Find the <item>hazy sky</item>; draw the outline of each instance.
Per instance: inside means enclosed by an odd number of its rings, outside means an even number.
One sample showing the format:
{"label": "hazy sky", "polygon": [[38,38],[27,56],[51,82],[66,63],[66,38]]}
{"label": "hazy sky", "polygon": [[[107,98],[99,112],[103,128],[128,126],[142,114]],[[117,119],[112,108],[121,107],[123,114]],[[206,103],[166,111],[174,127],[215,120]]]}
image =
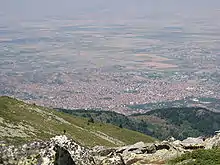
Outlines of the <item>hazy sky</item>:
{"label": "hazy sky", "polygon": [[132,13],[137,13],[139,16],[143,16],[147,14],[162,14],[166,12],[174,13],[179,12],[183,14],[190,15],[209,14],[214,10],[220,9],[220,0],[0,0],[0,14],[6,19],[16,19],[20,20],[25,19],[42,19],[48,16],[69,17],[74,16],[80,13],[90,13],[99,12],[106,13],[110,15],[118,14],[120,16],[127,15],[129,12],[132,17]]}

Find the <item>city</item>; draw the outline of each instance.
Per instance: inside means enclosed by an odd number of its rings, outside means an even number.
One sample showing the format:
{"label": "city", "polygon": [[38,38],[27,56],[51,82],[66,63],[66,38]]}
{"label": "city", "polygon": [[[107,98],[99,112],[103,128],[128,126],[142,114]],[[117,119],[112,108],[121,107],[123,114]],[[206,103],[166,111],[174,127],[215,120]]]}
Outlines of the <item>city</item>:
{"label": "city", "polygon": [[145,13],[146,17],[139,11],[134,12],[131,19],[127,14],[121,14],[119,19],[112,15],[106,20],[105,13],[79,14],[65,18],[46,18],[34,21],[24,20],[20,22],[8,19],[4,19],[4,15],[1,15],[2,23],[0,30],[1,37],[0,42],[0,95],[7,95],[22,99],[32,103],[57,108],[82,109],[95,109],[112,110],[125,114],[132,113],[128,106],[131,105],[152,103],[168,101],[181,100],[190,97],[203,97],[207,98],[220,99],[220,65],[219,30],[220,24],[216,20],[220,12],[219,10],[212,10],[212,12],[205,16],[201,14],[190,16],[183,9],[173,15],[172,14],[160,12],[157,20]]}

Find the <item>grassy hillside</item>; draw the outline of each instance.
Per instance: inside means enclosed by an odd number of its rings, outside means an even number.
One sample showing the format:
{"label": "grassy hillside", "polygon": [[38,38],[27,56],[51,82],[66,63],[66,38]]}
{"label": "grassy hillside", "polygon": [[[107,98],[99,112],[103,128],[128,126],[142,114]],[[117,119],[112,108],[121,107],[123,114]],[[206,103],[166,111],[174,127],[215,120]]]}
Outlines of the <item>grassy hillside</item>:
{"label": "grassy hillside", "polygon": [[86,110],[80,109],[76,110],[60,109],[56,109],[59,111],[76,116],[83,117],[90,119],[92,118],[94,120],[100,122],[109,123],[120,127],[125,128],[132,130],[138,131],[148,135],[151,135],[152,133],[149,128],[151,127],[151,124],[146,122],[147,121],[138,120],[131,118],[122,114],[110,111],[92,110]]}
{"label": "grassy hillside", "polygon": [[74,110],[58,109],[60,111],[77,116],[85,117],[94,119],[95,121],[99,121],[112,124],[133,130],[138,131],[162,140],[172,136],[178,139],[184,139],[188,137],[196,137],[204,135],[212,135],[215,131],[220,129],[220,113],[216,113],[208,110],[204,108],[194,107],[181,107],[177,108],[166,108],[154,110],[143,114],[136,114],[129,116],[127,116],[113,112],[106,111],[86,110]]}
{"label": "grassy hillside", "polygon": [[154,141],[154,139],[150,137],[140,133],[108,124],[104,124],[99,122],[88,122],[88,119],[77,117],[51,109],[34,105],[27,104],[21,101],[5,96],[0,96],[0,141],[5,141],[16,144],[37,139],[46,139],[53,136],[63,134],[65,129],[67,135],[71,137],[77,141],[87,146],[101,145],[108,146],[118,146],[126,144],[131,144],[139,141],[150,142]]}

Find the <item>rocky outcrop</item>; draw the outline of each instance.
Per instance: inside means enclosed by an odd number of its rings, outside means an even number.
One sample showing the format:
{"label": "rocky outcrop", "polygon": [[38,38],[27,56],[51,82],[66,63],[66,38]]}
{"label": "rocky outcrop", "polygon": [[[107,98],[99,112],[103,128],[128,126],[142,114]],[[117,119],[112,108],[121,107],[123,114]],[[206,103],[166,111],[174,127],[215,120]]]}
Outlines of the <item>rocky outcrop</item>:
{"label": "rocky outcrop", "polygon": [[[220,147],[220,134],[218,134],[213,137],[212,137],[205,139],[200,137],[196,138],[188,138],[182,141],[176,140],[172,138],[167,141],[158,142],[154,143],[147,143],[139,142],[135,144],[127,146],[125,146],[117,148],[110,148],[112,149],[106,148],[107,149],[103,148],[101,150],[102,155],[96,154],[95,153],[94,160],[95,158],[97,164],[114,165],[112,164],[123,165],[132,165],[149,164],[153,165],[160,164],[164,164],[169,160],[181,155],[187,152],[190,152],[197,149],[208,149],[213,148]],[[100,147],[98,151],[97,149],[96,151],[100,153]],[[94,154],[95,150],[95,148],[94,147],[93,152]],[[102,161],[97,161],[97,160],[101,160]]]}
{"label": "rocky outcrop", "polygon": [[[147,143],[139,142],[133,145],[126,146],[117,148],[116,149],[112,155],[114,155],[118,157],[118,158],[121,157],[121,165],[125,164],[126,165],[137,164],[160,163],[160,164],[166,161],[167,160],[177,156],[177,155],[181,153],[181,152],[169,143],[164,141],[164,142],[151,143]],[[108,157],[104,157],[104,161],[108,163],[109,159]],[[111,163],[107,164],[110,165],[111,165]]]}
{"label": "rocky outcrop", "polygon": [[213,137],[211,137],[206,139],[202,138],[188,138],[182,141],[176,140],[172,138],[167,141],[157,142],[153,143],[149,143],[139,142],[135,144],[121,147],[113,148],[109,148],[101,146],[97,146],[90,149],[87,148],[70,139],[65,136],[57,136],[52,138],[48,141],[40,141],[27,144],[19,147],[11,146],[0,146],[0,165],[67,165],[124,165],[155,164],[165,164],[166,161],[181,155],[181,154],[195,150],[199,148],[208,149],[213,148],[220,147],[220,135],[219,133]]}
{"label": "rocky outcrop", "polygon": [[91,165],[95,164],[89,149],[80,145],[74,141],[70,139],[68,139],[65,135],[63,136],[57,136],[45,142],[43,141],[35,142],[18,147],[12,146],[1,146],[0,149],[0,158],[1,156],[0,164],[9,165],[26,165],[27,164],[46,165]]}

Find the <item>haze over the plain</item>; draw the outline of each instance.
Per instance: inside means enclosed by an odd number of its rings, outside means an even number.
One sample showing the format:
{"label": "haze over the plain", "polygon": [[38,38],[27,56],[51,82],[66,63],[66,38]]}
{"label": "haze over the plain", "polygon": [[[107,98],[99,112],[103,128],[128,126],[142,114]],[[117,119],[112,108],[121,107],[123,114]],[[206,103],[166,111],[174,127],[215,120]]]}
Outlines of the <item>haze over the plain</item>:
{"label": "haze over the plain", "polygon": [[178,106],[201,105],[213,110],[220,111],[219,101],[220,97],[220,30],[220,0],[214,0],[84,0],[0,0],[0,95],[10,95],[28,101],[47,106],[72,108],[98,108],[117,111],[125,114],[153,109],[162,106]]}
{"label": "haze over the plain", "polygon": [[[32,20],[35,19],[44,19],[49,16],[54,17],[71,17],[77,14],[88,13],[87,17],[95,19],[109,19],[106,17],[125,18],[131,18],[138,15],[141,17],[149,15],[154,16],[163,15],[163,13],[169,13],[171,16],[178,13],[186,17],[207,16],[211,15],[214,10],[219,9],[220,5],[220,0],[90,0],[36,0],[1,0],[0,4],[0,13],[5,17],[0,19],[15,19],[19,20],[28,19]],[[92,13],[97,14],[103,13],[97,17],[93,17]]]}

